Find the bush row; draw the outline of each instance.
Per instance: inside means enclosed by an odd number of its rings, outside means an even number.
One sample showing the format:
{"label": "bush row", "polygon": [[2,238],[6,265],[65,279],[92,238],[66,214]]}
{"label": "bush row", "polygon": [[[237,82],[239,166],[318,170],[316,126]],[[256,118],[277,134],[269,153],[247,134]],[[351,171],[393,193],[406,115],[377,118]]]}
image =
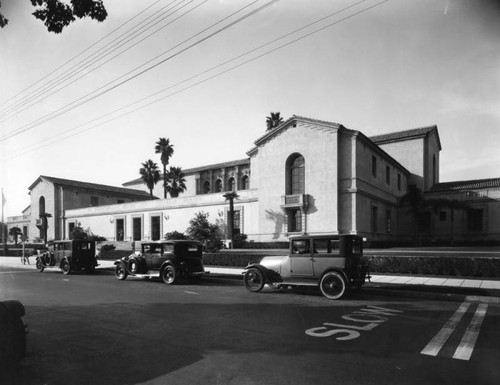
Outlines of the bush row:
{"label": "bush row", "polygon": [[371,273],[408,274],[446,276],[469,277],[500,278],[500,259],[496,258],[488,258],[480,257],[476,258],[460,257],[409,257],[387,256],[365,256],[368,261]]}

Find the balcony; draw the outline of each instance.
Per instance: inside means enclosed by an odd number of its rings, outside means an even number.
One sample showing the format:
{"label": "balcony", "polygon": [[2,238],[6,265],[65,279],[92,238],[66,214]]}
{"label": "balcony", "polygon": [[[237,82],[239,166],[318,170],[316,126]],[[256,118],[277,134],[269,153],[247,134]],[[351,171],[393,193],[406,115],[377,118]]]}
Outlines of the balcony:
{"label": "balcony", "polygon": [[285,195],[281,197],[281,203],[280,207],[283,209],[290,208],[299,208],[306,209],[308,205],[308,195],[306,194],[295,194],[291,195]]}

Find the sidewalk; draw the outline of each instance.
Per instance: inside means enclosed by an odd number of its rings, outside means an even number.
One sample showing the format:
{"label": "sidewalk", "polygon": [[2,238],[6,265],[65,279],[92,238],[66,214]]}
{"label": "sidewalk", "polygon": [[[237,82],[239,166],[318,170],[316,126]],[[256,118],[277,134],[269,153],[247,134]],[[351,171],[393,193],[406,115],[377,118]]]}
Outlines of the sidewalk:
{"label": "sidewalk", "polygon": [[[408,295],[408,292],[430,295],[434,294],[444,296],[449,299],[453,296],[459,296],[458,300],[463,297],[470,300],[500,303],[500,280],[469,279],[440,277],[432,276],[424,276],[392,275],[372,274],[370,282],[365,285],[366,289],[395,293],[400,292]],[[205,266],[205,270],[212,276],[235,279],[242,279],[243,268],[238,268],[214,266]],[[20,257],[4,257],[0,256],[0,266],[4,266],[28,269],[35,269],[35,257],[30,257],[30,264],[22,265]],[[110,272],[114,270],[114,260],[98,260],[99,265],[96,270],[106,271]]]}

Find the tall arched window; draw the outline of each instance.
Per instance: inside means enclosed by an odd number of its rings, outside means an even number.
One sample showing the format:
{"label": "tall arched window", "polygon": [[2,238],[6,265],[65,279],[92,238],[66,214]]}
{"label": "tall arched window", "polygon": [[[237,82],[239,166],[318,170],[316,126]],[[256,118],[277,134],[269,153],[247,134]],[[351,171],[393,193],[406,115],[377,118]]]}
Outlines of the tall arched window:
{"label": "tall arched window", "polygon": [[39,199],[39,216],[43,216],[41,215],[45,214],[45,200],[44,196],[41,196]]}
{"label": "tall arched window", "polygon": [[232,177],[231,176],[228,180],[228,191],[235,191],[236,189],[235,183],[235,179]]}
{"label": "tall arched window", "polygon": [[299,154],[294,154],[289,157],[286,164],[287,170],[287,180],[286,193],[287,195],[300,194],[305,194],[305,162],[303,156]]}
{"label": "tall arched window", "polygon": [[215,192],[222,192],[223,186],[222,188],[222,183],[221,179],[217,179],[215,185]]}
{"label": "tall arched window", "polygon": [[208,194],[210,191],[210,183],[208,180],[203,183],[203,192],[204,194]]}
{"label": "tall arched window", "polygon": [[250,181],[248,175],[244,175],[241,180],[241,188],[242,190],[246,190],[250,188]]}

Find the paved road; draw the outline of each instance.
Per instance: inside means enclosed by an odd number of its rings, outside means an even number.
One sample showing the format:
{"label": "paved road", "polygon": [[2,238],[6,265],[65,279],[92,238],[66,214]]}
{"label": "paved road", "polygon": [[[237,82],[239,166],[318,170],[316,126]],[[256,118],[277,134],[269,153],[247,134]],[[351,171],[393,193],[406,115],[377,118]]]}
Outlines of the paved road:
{"label": "paved road", "polygon": [[28,352],[14,378],[15,383],[30,384],[299,384],[467,384],[472,383],[497,384],[500,379],[500,331],[499,327],[500,307],[496,304],[482,304],[470,301],[456,302],[373,296],[367,292],[351,295],[341,301],[329,301],[314,291],[299,292],[266,290],[258,294],[248,293],[238,280],[205,279],[201,284],[168,286],[158,282],[133,278],[122,282],[107,274],[64,276],[58,269],[39,273],[34,270],[0,267],[0,287],[2,299],[20,299],[26,306],[25,322],[29,325]]}

